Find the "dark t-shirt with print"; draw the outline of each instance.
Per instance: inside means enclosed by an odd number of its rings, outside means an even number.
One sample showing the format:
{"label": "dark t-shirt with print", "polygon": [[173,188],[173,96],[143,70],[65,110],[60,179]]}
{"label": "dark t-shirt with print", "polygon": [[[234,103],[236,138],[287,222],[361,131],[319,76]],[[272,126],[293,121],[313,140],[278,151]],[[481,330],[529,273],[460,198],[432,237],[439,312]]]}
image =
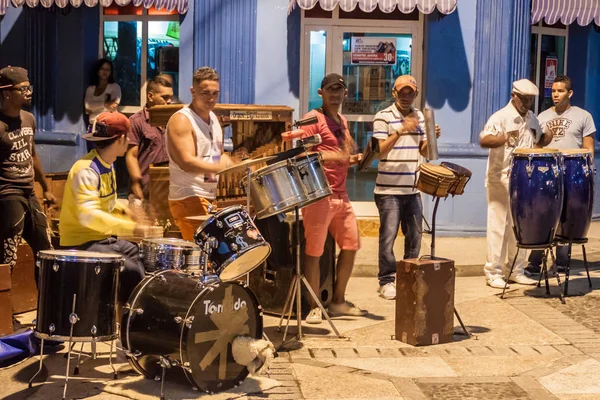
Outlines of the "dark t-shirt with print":
{"label": "dark t-shirt with print", "polygon": [[32,191],[34,183],[33,148],[34,144],[35,122],[34,116],[30,113],[22,110],[19,117],[10,117],[5,115],[0,112],[0,197],[13,194],[24,195]]}

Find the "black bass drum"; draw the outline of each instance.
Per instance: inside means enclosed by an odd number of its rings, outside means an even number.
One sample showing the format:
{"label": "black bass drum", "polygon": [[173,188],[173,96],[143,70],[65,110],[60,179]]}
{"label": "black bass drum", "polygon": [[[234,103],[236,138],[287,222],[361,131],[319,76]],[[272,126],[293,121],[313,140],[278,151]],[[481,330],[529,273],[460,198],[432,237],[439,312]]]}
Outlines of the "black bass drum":
{"label": "black bass drum", "polygon": [[140,373],[150,379],[160,379],[162,370],[159,364],[161,356],[173,366],[166,371],[166,381],[187,379],[197,389],[207,392],[217,392],[229,389],[241,383],[248,374],[247,368],[236,363],[233,358],[231,344],[237,336],[247,336],[258,339],[262,337],[263,324],[261,307],[251,291],[237,282],[217,282],[206,284],[182,272],[167,270],[145,278],[136,288],[130,297],[122,323],[121,339],[129,357],[130,364]]}

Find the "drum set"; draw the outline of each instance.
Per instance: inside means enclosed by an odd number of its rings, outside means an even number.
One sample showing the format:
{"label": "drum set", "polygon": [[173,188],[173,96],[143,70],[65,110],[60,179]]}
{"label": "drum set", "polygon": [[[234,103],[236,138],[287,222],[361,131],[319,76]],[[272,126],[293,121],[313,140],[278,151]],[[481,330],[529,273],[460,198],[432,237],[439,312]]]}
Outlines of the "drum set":
{"label": "drum set", "polygon": [[[557,280],[561,302],[565,303],[564,297],[568,292],[568,283],[570,272],[571,249],[573,244],[581,244],[584,258],[584,263],[590,289],[592,284],[587,263],[585,248],[592,215],[595,188],[594,177],[595,172],[591,152],[585,149],[561,150],[546,148],[542,149],[516,149],[513,154],[509,176],[509,185],[510,207],[518,249],[544,249],[542,272],[538,281],[539,288],[542,277],[545,277],[546,290],[549,295],[547,257],[549,252],[552,261],[553,273]],[[565,245],[569,247],[564,290],[564,294],[556,266],[552,246]],[[511,275],[518,255],[518,251],[513,261],[510,272]],[[504,297],[505,287],[501,297]]]}
{"label": "drum set", "polygon": [[[236,363],[232,351],[232,341],[241,336],[257,339],[263,338],[262,307],[243,278],[265,261],[271,252],[271,248],[259,231],[249,213],[250,207],[236,205],[202,217],[203,221],[194,236],[194,242],[173,238],[144,238],[139,243],[139,256],[145,267],[146,277],[137,285],[125,304],[119,304],[117,297],[120,272],[124,270],[125,257],[117,254],[70,250],[39,251],[37,265],[40,271],[38,306],[35,335],[43,340],[69,342],[63,400],[66,396],[72,350],[76,343],[91,343],[94,358],[97,342],[110,342],[109,361],[116,379],[117,375],[112,362],[114,342],[119,337],[124,352],[133,368],[145,377],[161,381],[161,398],[164,398],[164,383],[167,369],[171,378],[191,384],[193,389],[211,393],[226,390],[240,384],[248,374],[248,367]],[[298,221],[300,208],[329,196],[331,191],[324,172],[321,154],[313,153],[282,160],[250,173],[241,183],[252,201],[256,217],[260,219],[294,210]],[[299,316],[301,280],[311,289],[300,271],[299,240],[297,240],[296,274],[284,308],[292,309],[292,294],[296,296]],[[224,173],[235,168],[247,167],[262,160],[252,160],[220,172]],[[39,368],[29,383],[30,387],[42,368],[42,353]],[[317,303],[323,308],[317,297],[311,292]],[[297,319],[301,336],[301,318]]]}

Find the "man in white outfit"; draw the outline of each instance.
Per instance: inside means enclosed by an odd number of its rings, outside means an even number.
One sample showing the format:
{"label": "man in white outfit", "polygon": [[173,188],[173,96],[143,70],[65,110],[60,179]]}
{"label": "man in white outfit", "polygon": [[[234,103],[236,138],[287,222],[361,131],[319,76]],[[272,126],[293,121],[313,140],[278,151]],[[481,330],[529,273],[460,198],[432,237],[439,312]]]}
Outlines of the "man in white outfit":
{"label": "man in white outfit", "polygon": [[534,285],[538,282],[529,278],[523,274],[527,252],[523,250],[519,252],[512,276],[507,276],[517,251],[517,244],[513,229],[508,189],[509,185],[508,171],[514,149],[540,147],[548,144],[552,139],[552,135],[543,133],[536,117],[530,109],[539,93],[537,86],[527,79],[522,79],[514,82],[510,101],[508,105],[491,116],[480,134],[480,146],[490,149],[489,154],[486,177],[486,185],[488,201],[487,228],[487,255],[484,269],[489,286],[502,289],[506,286],[505,278],[510,282],[527,285]]}

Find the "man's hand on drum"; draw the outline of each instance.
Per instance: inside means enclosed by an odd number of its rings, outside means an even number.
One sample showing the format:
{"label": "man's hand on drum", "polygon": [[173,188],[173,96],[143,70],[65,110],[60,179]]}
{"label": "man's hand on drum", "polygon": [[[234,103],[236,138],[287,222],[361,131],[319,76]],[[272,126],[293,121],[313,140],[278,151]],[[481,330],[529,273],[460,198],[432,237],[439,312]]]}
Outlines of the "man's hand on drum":
{"label": "man's hand on drum", "polygon": [[400,136],[409,134],[418,130],[419,122],[415,115],[411,114],[404,119],[402,123],[402,129],[396,131],[393,133],[399,136]]}

